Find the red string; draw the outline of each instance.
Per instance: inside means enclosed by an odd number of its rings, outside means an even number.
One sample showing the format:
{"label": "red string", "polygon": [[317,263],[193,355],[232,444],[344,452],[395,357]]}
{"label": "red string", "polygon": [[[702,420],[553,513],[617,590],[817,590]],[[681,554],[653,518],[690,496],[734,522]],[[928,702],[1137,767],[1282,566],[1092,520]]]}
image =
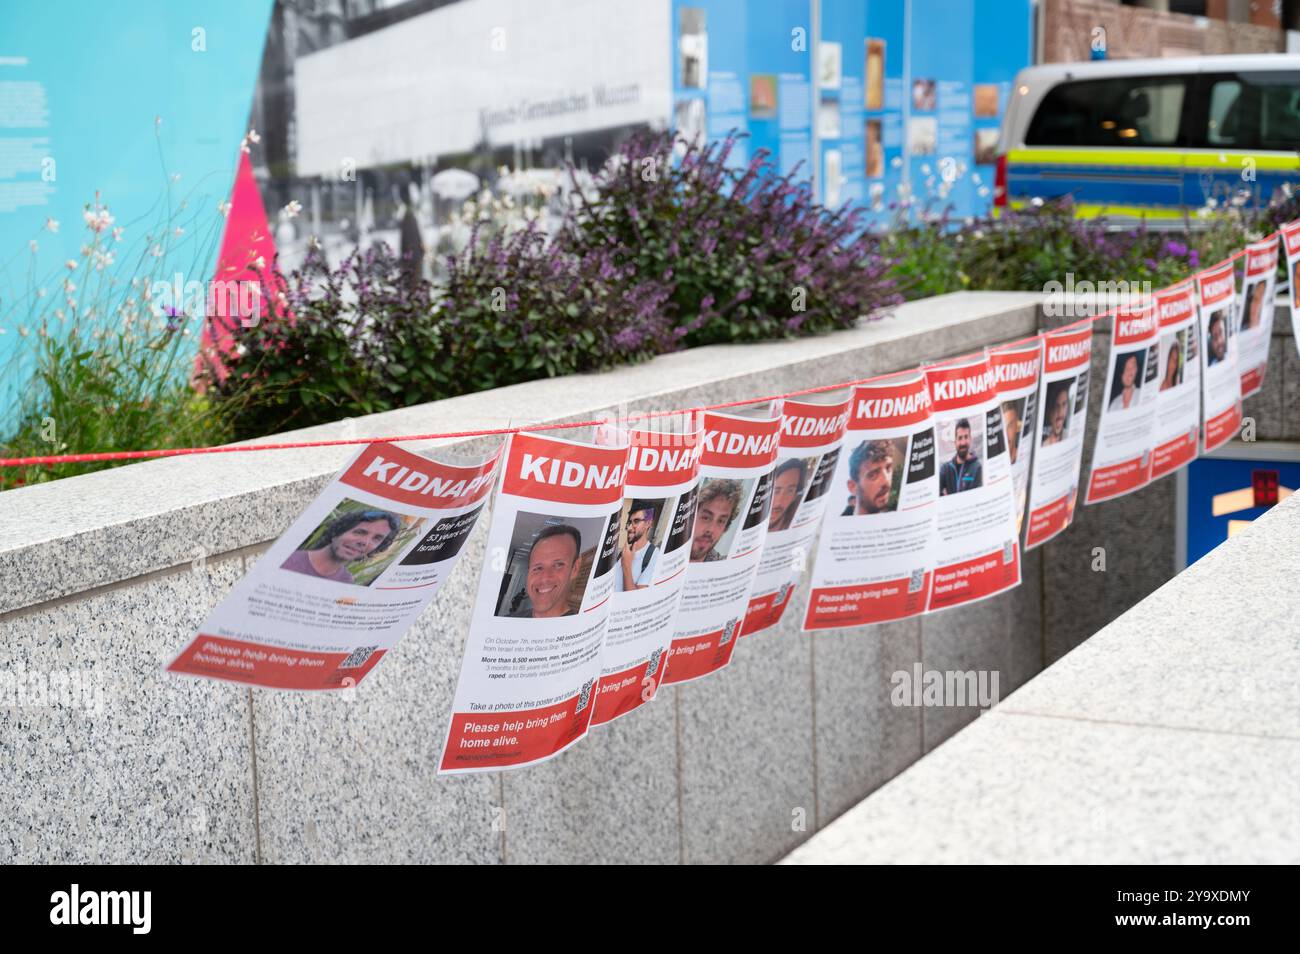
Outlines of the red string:
{"label": "red string", "polygon": [[[150,459],[202,454],[234,453],[366,444],[468,438],[602,425],[603,419],[570,422],[423,434],[412,434],[299,442],[157,449],[11,458],[0,458],[0,467],[84,463],[108,461]],[[720,410],[858,386],[893,377],[907,372],[892,371],[864,378],[761,397],[757,397],[693,408],[641,413],[630,416],[630,420],[648,419],[704,411]],[[1113,315],[1115,308],[1050,332],[1043,332],[996,347],[1008,349],[1038,341],[1048,334],[1074,327],[1085,322],[1096,322]],[[1244,247],[1213,266],[1201,270],[1198,275],[1235,262],[1246,254]],[[983,349],[943,360],[944,365],[981,356]],[[1275,232],[1261,241],[1276,241],[1279,233]],[[1156,295],[1168,289],[1160,289]]]}

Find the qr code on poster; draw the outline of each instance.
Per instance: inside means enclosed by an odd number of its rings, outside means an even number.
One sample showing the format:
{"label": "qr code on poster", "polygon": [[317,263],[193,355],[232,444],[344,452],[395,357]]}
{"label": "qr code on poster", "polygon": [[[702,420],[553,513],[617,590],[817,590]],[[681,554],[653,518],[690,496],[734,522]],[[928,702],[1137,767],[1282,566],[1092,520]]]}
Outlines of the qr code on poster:
{"label": "qr code on poster", "polygon": [[575,715],[583,711],[588,705],[592,687],[594,680],[588,680],[581,688],[577,705],[575,709]]}
{"label": "qr code on poster", "polygon": [[358,668],[364,666],[371,656],[378,648],[378,646],[369,646],[365,647],[357,647],[351,653],[339,666],[340,669]]}
{"label": "qr code on poster", "polygon": [[918,592],[922,589],[924,580],[924,568],[918,568],[911,571],[909,579],[908,593],[914,593]]}
{"label": "qr code on poster", "polygon": [[649,660],[646,672],[646,677],[652,677],[657,673],[660,663],[663,650],[657,647],[653,652]]}
{"label": "qr code on poster", "polygon": [[1004,565],[1010,565],[1014,560],[1014,555],[1015,545],[1014,541],[1005,541],[1003,547],[1002,561]]}
{"label": "qr code on poster", "polygon": [[719,647],[729,644],[734,636],[738,621],[732,618],[726,625],[719,641]]}

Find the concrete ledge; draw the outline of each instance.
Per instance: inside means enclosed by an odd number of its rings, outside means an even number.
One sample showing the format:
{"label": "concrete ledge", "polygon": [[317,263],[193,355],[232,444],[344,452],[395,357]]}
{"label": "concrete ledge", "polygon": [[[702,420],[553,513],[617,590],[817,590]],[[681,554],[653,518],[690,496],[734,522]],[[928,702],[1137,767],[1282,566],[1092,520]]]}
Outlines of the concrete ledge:
{"label": "concrete ledge", "polygon": [[1300,793],[1300,604],[1295,569],[1300,563],[1300,495],[1292,497],[1145,599],[966,729],[820,832],[784,860],[789,863],[1300,863],[1300,829],[1296,824]]}

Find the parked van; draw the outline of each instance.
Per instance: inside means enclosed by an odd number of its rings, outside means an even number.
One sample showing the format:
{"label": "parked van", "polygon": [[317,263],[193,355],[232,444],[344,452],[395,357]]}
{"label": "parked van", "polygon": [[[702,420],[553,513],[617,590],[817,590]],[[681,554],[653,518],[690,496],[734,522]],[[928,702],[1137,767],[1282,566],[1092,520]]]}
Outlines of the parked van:
{"label": "parked van", "polygon": [[995,209],[1020,208],[1034,200],[1072,196],[1079,216],[1100,216],[1122,222],[1144,219],[1152,225],[1180,223],[1213,200],[1219,204],[1244,194],[1246,204],[1265,204],[1286,182],[1300,188],[1300,55],[1261,54],[1182,58],[1121,60],[1036,66],[1022,70],[1015,79],[1001,133],[994,196]]}

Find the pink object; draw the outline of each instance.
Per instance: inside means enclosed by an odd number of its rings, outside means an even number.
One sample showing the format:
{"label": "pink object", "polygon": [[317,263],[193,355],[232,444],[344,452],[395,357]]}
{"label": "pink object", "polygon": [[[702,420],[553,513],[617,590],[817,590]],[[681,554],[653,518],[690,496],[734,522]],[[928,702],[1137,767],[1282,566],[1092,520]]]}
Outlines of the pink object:
{"label": "pink object", "polygon": [[247,315],[242,312],[250,311],[260,316],[264,297],[257,268],[266,276],[273,265],[277,252],[249,155],[241,151],[216,269],[207,297],[207,314],[195,367],[196,373],[201,369],[203,355],[207,357],[220,381],[227,373],[220,356],[230,353],[234,343],[232,331]]}

